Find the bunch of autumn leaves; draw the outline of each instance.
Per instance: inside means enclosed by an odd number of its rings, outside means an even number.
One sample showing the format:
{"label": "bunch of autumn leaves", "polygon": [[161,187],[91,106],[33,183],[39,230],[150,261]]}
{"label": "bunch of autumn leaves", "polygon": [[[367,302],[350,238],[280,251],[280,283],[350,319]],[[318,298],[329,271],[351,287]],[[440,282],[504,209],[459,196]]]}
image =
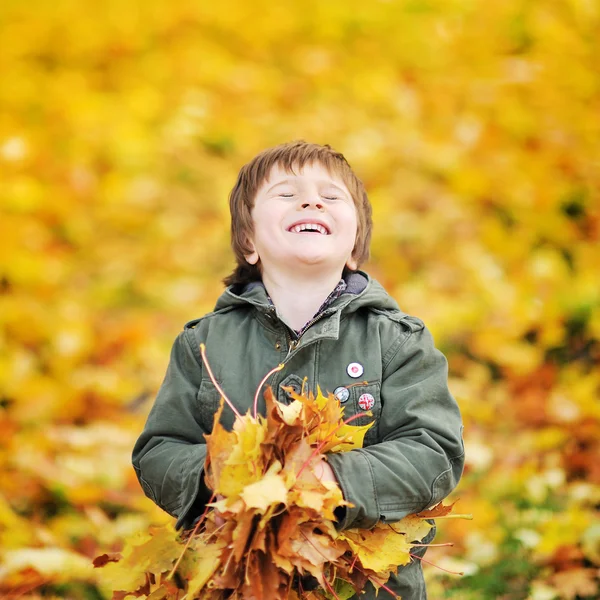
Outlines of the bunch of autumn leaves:
{"label": "bunch of autumn leaves", "polygon": [[[297,393],[290,389],[291,402],[285,405],[276,400],[269,387],[265,394],[266,417],[257,414],[258,389],[252,412],[241,416],[225,396],[215,416],[212,433],[206,436],[207,456],[205,467],[206,483],[215,492],[176,562],[171,562],[162,550],[162,568],[148,569],[146,583],[132,595],[151,597],[163,590],[162,598],[170,598],[176,587],[185,589],[185,598],[276,600],[346,599],[361,591],[368,582],[393,594],[385,585],[393,571],[410,561],[413,544],[422,539],[433,526],[424,519],[447,514],[452,508],[439,505],[430,511],[409,516],[393,524],[381,523],[371,530],[360,529],[336,530],[336,510],[348,506],[336,482],[320,481],[314,470],[325,454],[361,448],[365,434],[372,424],[353,427],[352,421],[369,413],[361,413],[344,421],[344,409],[333,395]],[[134,552],[152,566],[152,548],[167,547],[156,537],[146,544],[147,553],[139,545]],[[227,431],[220,423],[225,401],[236,414],[233,430]],[[168,574],[163,568],[174,563]],[[124,597],[125,592],[119,592],[113,598]]]}
{"label": "bunch of autumn leaves", "polygon": [[193,544],[201,559],[199,566],[205,576],[197,580],[194,592],[209,600],[222,598],[289,599],[348,598],[363,589],[367,581],[384,588],[391,572],[410,561],[411,542],[422,539],[432,528],[423,515],[411,515],[395,525],[380,524],[371,530],[352,529],[339,532],[334,525],[337,509],[348,505],[336,483],[319,480],[314,470],[325,454],[346,451],[362,447],[365,434],[372,425],[354,426],[349,423],[367,412],[344,420],[344,409],[333,395],[296,393],[290,388],[291,404],[279,403],[269,387],[265,393],[266,417],[257,415],[255,398],[253,414],[237,415],[232,431],[225,430],[220,423],[223,404],[215,415],[212,433],[207,436],[206,482],[219,500],[210,504],[216,510],[205,513]]}

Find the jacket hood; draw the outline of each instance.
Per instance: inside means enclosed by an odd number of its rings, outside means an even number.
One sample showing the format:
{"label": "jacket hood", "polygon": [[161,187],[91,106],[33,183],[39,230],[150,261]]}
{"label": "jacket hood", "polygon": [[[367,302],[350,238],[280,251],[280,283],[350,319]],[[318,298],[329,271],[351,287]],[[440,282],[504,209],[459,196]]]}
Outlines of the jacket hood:
{"label": "jacket hood", "polygon": [[[375,310],[384,311],[402,312],[397,303],[376,280],[370,277],[366,272],[360,271],[351,272],[345,279],[348,288],[332,303],[331,307],[350,313],[365,308],[370,308]],[[229,310],[253,305],[257,309],[263,312],[269,311],[271,306],[269,302],[265,288],[259,281],[241,289],[231,286],[226,289],[216,302],[215,311]]]}

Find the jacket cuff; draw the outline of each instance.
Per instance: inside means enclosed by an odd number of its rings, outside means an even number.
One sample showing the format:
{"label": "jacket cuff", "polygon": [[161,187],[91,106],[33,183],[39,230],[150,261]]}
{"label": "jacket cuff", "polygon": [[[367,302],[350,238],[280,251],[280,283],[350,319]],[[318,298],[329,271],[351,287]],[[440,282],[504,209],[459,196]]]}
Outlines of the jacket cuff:
{"label": "jacket cuff", "polygon": [[[369,459],[359,448],[348,452],[327,454],[326,458],[336,477],[345,499],[351,506],[346,507],[345,514],[338,525],[338,529],[361,528],[369,529],[375,526],[381,517],[378,504],[373,471]],[[356,473],[361,473],[363,477],[357,478]],[[352,477],[346,477],[346,473],[351,473]]]}
{"label": "jacket cuff", "polygon": [[181,470],[183,478],[179,505],[182,507],[177,516],[176,529],[189,529],[193,527],[196,520],[202,513],[212,494],[204,482],[204,464],[206,456],[206,445],[197,445],[191,453],[188,459],[184,464]]}

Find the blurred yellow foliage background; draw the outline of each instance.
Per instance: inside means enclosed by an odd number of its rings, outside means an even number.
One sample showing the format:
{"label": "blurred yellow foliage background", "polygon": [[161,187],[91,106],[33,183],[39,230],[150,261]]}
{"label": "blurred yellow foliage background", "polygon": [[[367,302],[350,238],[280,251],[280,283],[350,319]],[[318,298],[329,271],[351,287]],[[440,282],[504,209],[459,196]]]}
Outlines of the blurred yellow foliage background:
{"label": "blurred yellow foliage background", "polygon": [[166,368],[170,344],[184,322],[210,311],[231,268],[227,196],[240,166],[265,147],[298,138],[330,144],[344,153],[367,187],[374,207],[375,228],[369,272],[383,283],[405,310],[424,319],[450,362],[451,386],[464,412],[467,468],[457,493],[460,511],[474,513],[474,522],[443,522],[437,541],[453,540],[454,549],[430,549],[428,559],[443,567],[466,571],[461,579],[426,566],[431,598],[543,600],[600,597],[600,201],[600,5],[593,0],[387,0],[361,1],[169,0],[81,2],[73,0],[4,0],[0,5],[0,316],[0,595],[109,599],[110,591],[89,562],[100,552],[118,550],[125,540],[168,518],[144,498],[130,466],[129,455]]}

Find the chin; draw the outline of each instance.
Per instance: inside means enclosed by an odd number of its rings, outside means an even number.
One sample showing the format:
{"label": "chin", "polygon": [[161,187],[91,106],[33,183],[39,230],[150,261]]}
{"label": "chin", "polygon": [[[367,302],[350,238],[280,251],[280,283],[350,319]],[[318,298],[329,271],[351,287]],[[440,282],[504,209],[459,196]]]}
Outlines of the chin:
{"label": "chin", "polygon": [[316,271],[329,271],[329,272],[337,270],[341,273],[345,265],[339,265],[330,261],[325,258],[304,257],[304,258],[293,261],[295,266],[296,264],[298,268],[312,269]]}
{"label": "chin", "polygon": [[306,264],[314,264],[316,265],[321,264],[325,264],[330,262],[327,256],[319,254],[305,253],[307,254],[299,254],[294,257],[295,262]]}

